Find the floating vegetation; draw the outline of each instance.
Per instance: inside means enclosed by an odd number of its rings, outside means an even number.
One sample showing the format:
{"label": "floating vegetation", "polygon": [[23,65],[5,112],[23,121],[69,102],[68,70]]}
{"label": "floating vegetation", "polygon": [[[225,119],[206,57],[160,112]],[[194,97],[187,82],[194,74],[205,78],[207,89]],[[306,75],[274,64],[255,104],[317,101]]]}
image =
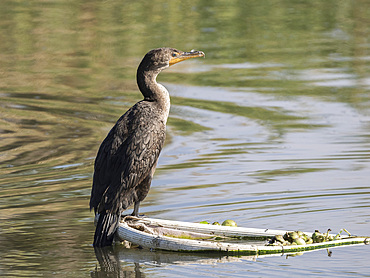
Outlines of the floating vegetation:
{"label": "floating vegetation", "polygon": [[207,221],[200,221],[202,222],[198,222],[201,224],[211,224]]}
{"label": "floating vegetation", "polygon": [[225,220],[222,224],[222,226],[226,226],[237,227],[237,225],[235,221],[233,220]]}
{"label": "floating vegetation", "polygon": [[276,235],[266,244],[269,246],[276,246],[299,245],[304,245],[316,243],[320,243],[332,241],[336,240],[341,239],[341,233],[346,232],[350,236],[352,235],[345,229],[340,230],[340,232],[336,235],[328,234],[332,229],[328,229],[326,233],[322,233],[317,230],[310,236],[305,233],[301,231],[297,231],[287,232],[283,235]]}
{"label": "floating vegetation", "polygon": [[[226,226],[237,227],[237,225],[235,221],[233,220],[228,219],[228,220],[223,221],[221,225],[218,221],[217,223],[217,221],[212,223],[212,225],[217,225]],[[202,222],[198,222],[201,224],[211,224],[207,221],[200,221]]]}

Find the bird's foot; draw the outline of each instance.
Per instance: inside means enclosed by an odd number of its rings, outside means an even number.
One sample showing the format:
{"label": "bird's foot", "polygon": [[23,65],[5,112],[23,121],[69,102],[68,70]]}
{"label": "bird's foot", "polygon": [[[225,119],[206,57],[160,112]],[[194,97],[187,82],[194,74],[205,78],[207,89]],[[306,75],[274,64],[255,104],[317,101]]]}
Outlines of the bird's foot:
{"label": "bird's foot", "polygon": [[142,218],[146,216],[143,214],[139,215],[137,212],[135,215],[134,211],[131,215],[131,216],[139,218]]}

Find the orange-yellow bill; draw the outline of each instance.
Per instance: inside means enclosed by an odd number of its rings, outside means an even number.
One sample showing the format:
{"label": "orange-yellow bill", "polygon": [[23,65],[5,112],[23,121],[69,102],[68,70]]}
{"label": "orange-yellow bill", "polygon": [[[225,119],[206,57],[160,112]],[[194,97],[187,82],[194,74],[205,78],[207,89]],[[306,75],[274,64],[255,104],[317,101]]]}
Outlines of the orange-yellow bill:
{"label": "orange-yellow bill", "polygon": [[204,52],[200,51],[197,51],[193,50],[189,52],[182,52],[177,55],[177,56],[171,58],[170,62],[169,60],[169,65],[171,66],[182,61],[193,58],[199,57],[203,57],[205,56]]}

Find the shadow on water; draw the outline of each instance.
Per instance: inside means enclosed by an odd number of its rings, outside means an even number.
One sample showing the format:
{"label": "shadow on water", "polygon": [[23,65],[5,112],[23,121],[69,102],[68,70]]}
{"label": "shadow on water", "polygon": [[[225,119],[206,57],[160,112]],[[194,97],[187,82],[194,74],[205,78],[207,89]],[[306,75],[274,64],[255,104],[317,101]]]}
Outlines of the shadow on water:
{"label": "shadow on water", "polygon": [[[241,226],[309,230],[330,228],[334,231],[344,228],[361,235],[369,234],[369,217],[370,189],[369,185],[370,133],[369,25],[370,9],[368,1],[256,1],[155,1],[148,4],[140,1],[35,1],[27,2],[6,0],[0,10],[0,203],[1,250],[0,275],[6,277],[39,276],[86,277],[87,272],[102,278],[110,268],[118,272],[111,277],[129,276],[174,277],[203,275],[211,277],[252,275],[279,276],[294,272],[295,277],[325,275],[344,277],[349,273],[362,277],[368,275],[366,247],[338,249],[330,260],[310,254],[282,263],[280,258],[266,259],[231,261],[215,258],[210,266],[189,255],[121,249],[110,251],[98,257],[98,262],[103,261],[102,272],[93,273],[97,262],[91,243],[93,235],[93,215],[88,209],[94,158],[100,143],[119,116],[141,98],[135,83],[136,68],[142,56],[150,49],[163,46],[172,46],[183,50],[200,49],[206,53],[206,58],[177,65],[161,74],[157,79],[170,90],[172,104],[165,147],[162,152],[150,194],[142,205],[142,213],[154,217],[194,222],[203,220],[216,221],[232,218]],[[170,260],[178,257],[190,264],[179,264]]]}

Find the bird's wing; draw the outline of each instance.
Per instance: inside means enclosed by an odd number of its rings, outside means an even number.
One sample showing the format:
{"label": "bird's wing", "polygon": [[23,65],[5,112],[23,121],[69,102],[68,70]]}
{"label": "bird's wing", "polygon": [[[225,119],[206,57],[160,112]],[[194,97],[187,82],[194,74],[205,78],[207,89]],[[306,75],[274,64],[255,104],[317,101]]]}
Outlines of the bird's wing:
{"label": "bird's wing", "polygon": [[135,188],[142,180],[148,176],[152,168],[156,163],[165,140],[165,124],[155,117],[152,112],[149,104],[139,102],[123,115],[109,133],[101,145],[95,163],[94,175],[92,191],[90,203],[90,208],[94,207],[95,211],[99,205],[103,205],[104,209],[115,212],[122,207],[124,209],[131,205],[135,197]]}

